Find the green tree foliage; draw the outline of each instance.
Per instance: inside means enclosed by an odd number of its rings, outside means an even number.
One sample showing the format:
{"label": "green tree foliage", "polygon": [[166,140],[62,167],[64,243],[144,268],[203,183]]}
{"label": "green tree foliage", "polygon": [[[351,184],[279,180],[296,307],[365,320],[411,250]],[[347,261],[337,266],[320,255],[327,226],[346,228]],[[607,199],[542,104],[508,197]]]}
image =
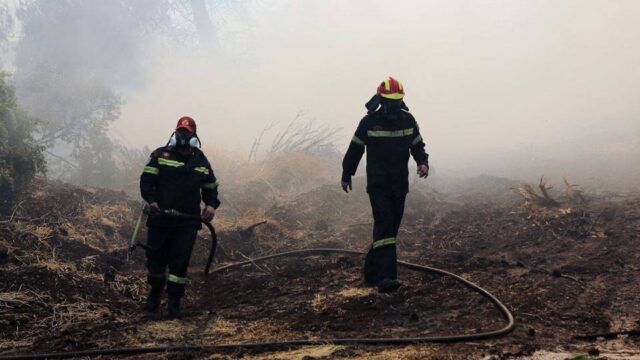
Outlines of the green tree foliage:
{"label": "green tree foliage", "polygon": [[[109,135],[109,125],[120,116],[121,101],[119,96],[98,82],[84,81],[71,81],[68,79],[60,81],[68,85],[64,91],[54,92],[48,92],[42,96],[41,101],[33,104],[32,108],[36,109],[42,120],[37,129],[36,139],[38,143],[47,147],[47,153],[53,158],[51,162],[51,175],[58,178],[80,184],[105,187],[110,185],[116,167],[112,158],[116,146]],[[42,79],[45,84],[48,79]]]}
{"label": "green tree foliage", "polygon": [[[126,149],[110,136],[110,127],[119,116],[122,103],[121,94],[129,94],[146,85],[153,64],[165,54],[173,54],[177,51],[190,51],[199,46],[207,52],[217,48],[218,25],[212,16],[224,2],[213,0],[24,0],[0,6],[0,48],[13,45],[16,93],[21,105],[40,120],[34,134],[37,143],[45,147],[49,176],[80,184],[116,188],[128,188],[131,181],[132,168],[124,169],[135,161],[136,176],[149,151]],[[9,41],[9,34],[19,32],[14,41]]]}
{"label": "green tree foliage", "polygon": [[8,203],[14,200],[19,193],[24,189],[38,172],[45,173],[45,163],[43,153],[44,148],[36,143],[32,136],[37,122],[18,107],[13,87],[8,83],[6,75],[0,73],[0,211],[6,208]]}
{"label": "green tree foliage", "polygon": [[[17,11],[22,30],[16,49],[16,70],[15,77],[18,99],[29,111],[40,119],[34,136],[38,144],[45,146],[50,176],[75,183],[101,187],[122,188],[131,171],[122,167],[129,161],[121,161],[122,146],[111,138],[109,128],[120,115],[122,101],[117,89],[130,89],[144,83],[147,67],[152,58],[148,54],[154,43],[152,34],[162,31],[162,25],[170,22],[167,1],[143,0],[133,2],[126,0],[63,0],[57,1],[34,0],[23,2]],[[144,164],[144,156],[136,169]]]}

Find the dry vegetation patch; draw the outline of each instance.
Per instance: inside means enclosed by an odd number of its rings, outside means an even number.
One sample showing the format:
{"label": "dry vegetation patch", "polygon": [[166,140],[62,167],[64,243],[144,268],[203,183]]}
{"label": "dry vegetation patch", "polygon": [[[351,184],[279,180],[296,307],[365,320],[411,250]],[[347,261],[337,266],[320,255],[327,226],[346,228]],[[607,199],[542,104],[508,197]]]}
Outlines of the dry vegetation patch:
{"label": "dry vegetation patch", "polygon": [[[253,265],[237,271],[205,277],[200,273],[209,247],[208,232],[201,232],[192,263],[184,319],[168,321],[141,313],[140,305],[147,291],[142,251],[135,252],[132,263],[124,263],[126,246],[139,205],[121,193],[42,181],[0,224],[0,353],[83,349],[103,346],[144,346],[183,343],[225,343],[334,337],[414,336],[420,334],[470,333],[499,327],[502,323],[492,305],[448,279],[400,271],[406,285],[394,296],[382,296],[363,286],[360,277],[362,259],[342,256],[285,259]],[[520,326],[508,337],[480,343],[396,348],[358,346],[350,347],[325,346],[277,352],[244,352],[216,355],[211,358],[304,358],[455,359],[490,355],[500,359],[531,356],[539,349],[575,353],[592,347],[592,343],[573,340],[573,335],[634,329],[640,318],[637,301],[640,296],[637,275],[640,265],[640,196],[608,197],[586,193],[566,179],[564,192],[553,189],[542,180],[537,187],[524,185],[511,192],[507,181],[491,191],[490,179],[482,178],[483,192],[438,193],[424,187],[414,187],[408,197],[406,215],[398,237],[400,258],[450,270],[470,278],[499,296],[515,312]],[[222,193],[229,196],[216,221],[220,244],[216,265],[281,251],[311,247],[340,247],[365,250],[370,246],[371,224],[368,199],[363,190],[346,195],[334,184],[324,184],[309,190],[289,179],[278,186],[254,187],[255,183],[276,182],[276,170],[266,169],[254,175],[264,177],[228,185]],[[638,339],[632,336],[623,339],[621,351],[631,354],[638,349]],[[358,189],[364,190],[363,179],[355,179]],[[292,158],[289,169],[297,169]]]}

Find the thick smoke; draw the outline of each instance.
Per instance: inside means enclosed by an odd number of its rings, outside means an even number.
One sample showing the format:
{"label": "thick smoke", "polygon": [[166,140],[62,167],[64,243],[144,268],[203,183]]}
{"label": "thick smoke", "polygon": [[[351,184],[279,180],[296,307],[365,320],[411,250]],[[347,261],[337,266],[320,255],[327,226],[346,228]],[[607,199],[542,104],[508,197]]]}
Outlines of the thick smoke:
{"label": "thick smoke", "polygon": [[[142,26],[136,20],[151,17],[179,32],[185,27],[177,13],[158,8],[162,2],[135,2],[138,9],[125,18],[118,7],[130,2],[103,2],[103,8],[65,16],[65,2],[44,2],[49,10],[74,23],[74,28],[44,33],[17,54],[41,54],[33,58],[18,56],[17,62],[35,70],[47,66],[49,57],[83,79],[99,78],[120,93],[125,105],[112,130],[133,146],[162,145],[179,116],[189,113],[198,120],[204,142],[238,151],[243,162],[253,141],[267,124],[286,125],[301,109],[312,119],[342,131],[336,142],[345,149],[359,119],[365,114],[364,105],[382,78],[392,75],[403,81],[407,90],[406,101],[421,125],[436,174],[451,175],[492,174],[531,179],[543,174],[550,176],[566,175],[595,184],[604,181],[638,187],[640,175],[640,108],[636,97],[640,90],[640,47],[637,40],[640,3],[632,1],[607,2],[597,1],[405,1],[393,3],[380,0],[357,2],[334,0],[310,1],[265,0],[244,5],[239,15],[208,0],[216,26],[216,47],[200,49],[155,45],[168,36],[155,36],[166,27],[129,32]],[[22,97],[37,96],[30,88],[21,88]],[[17,80],[37,75],[37,71],[21,74]],[[172,38],[193,41],[182,32]],[[173,14],[168,20],[157,14]]]}

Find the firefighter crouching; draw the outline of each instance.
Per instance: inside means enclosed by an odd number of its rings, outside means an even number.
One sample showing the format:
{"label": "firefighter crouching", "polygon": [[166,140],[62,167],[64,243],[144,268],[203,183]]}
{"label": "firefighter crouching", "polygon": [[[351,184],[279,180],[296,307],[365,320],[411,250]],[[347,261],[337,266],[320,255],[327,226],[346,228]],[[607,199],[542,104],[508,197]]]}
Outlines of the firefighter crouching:
{"label": "firefighter crouching", "polygon": [[390,292],[396,290],[400,285],[397,279],[396,239],[403,215],[406,195],[408,191],[408,162],[410,153],[417,164],[419,177],[425,178],[429,175],[428,155],[425,151],[425,146],[416,121],[403,102],[404,92],[403,84],[391,77],[380,84],[375,95],[367,104],[368,113],[360,122],[343,160],[342,187],[346,193],[352,188],[351,180],[366,149],[367,155],[367,192],[369,196],[374,219],[373,236],[373,243],[365,259],[364,274],[365,282],[370,285],[377,286],[379,292]]}
{"label": "firefighter crouching", "polygon": [[[146,311],[154,312],[158,309],[165,286],[168,295],[167,310],[170,317],[178,316],[180,311],[180,300],[184,294],[187,277],[187,270],[198,230],[202,228],[201,221],[154,214],[153,209],[173,209],[186,214],[199,215],[206,221],[211,221],[220,203],[218,199],[218,183],[208,160],[200,149],[200,142],[196,132],[196,123],[192,118],[185,116],[180,119],[167,145],[154,150],[140,178],[140,188],[142,197],[152,208],[147,222],[149,247],[146,251],[148,275],[147,279],[151,288],[145,306]],[[201,212],[201,200],[206,205]]]}

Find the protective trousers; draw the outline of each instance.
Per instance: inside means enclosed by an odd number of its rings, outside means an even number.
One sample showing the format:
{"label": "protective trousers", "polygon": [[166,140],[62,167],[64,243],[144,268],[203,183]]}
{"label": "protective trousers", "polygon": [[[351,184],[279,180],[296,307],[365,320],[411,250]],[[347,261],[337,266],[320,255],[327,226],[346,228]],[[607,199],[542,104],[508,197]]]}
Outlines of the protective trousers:
{"label": "protective trousers", "polygon": [[148,227],[148,244],[149,248],[146,252],[147,259],[148,281],[154,291],[162,291],[165,281],[167,285],[167,294],[171,297],[175,297],[180,298],[184,294],[186,281],[187,268],[189,264],[198,229],[194,227]]}
{"label": "protective trousers", "polygon": [[373,243],[365,259],[364,273],[365,281],[371,285],[375,285],[385,279],[397,279],[397,273],[396,237],[403,217],[406,196],[406,192],[396,193],[392,191],[378,191],[374,192],[370,192],[369,195],[374,220],[373,235]]}

